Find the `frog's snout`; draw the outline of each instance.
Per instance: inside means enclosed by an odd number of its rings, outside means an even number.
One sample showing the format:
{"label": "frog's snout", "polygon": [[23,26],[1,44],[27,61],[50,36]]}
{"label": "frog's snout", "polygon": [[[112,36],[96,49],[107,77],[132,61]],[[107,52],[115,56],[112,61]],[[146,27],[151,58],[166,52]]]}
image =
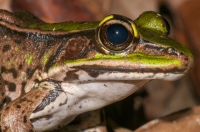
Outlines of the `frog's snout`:
{"label": "frog's snout", "polygon": [[188,71],[192,69],[193,68],[195,64],[194,57],[193,58],[188,60]]}
{"label": "frog's snout", "polygon": [[185,73],[186,73],[193,68],[195,60],[194,62],[194,58],[191,52],[189,52],[191,53],[187,55],[181,54],[180,57],[182,64],[183,69],[185,69]]}

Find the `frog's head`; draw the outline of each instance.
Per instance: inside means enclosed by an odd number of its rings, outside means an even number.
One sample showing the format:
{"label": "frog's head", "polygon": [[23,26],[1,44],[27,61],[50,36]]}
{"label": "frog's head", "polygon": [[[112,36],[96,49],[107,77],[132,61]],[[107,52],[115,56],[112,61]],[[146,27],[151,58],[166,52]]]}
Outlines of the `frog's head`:
{"label": "frog's head", "polygon": [[[180,44],[172,39],[168,37],[170,31],[169,26],[166,20],[159,14],[155,12],[144,12],[139,18],[134,21],[130,19],[123,16],[117,15],[111,15],[104,18],[98,25],[94,30],[93,34],[88,37],[87,33],[83,33],[82,38],[86,38],[92,41],[88,41],[86,47],[82,47],[79,54],[82,54],[82,57],[74,59],[64,59],[62,66],[58,65],[51,70],[50,75],[54,75],[58,73],[68,72],[61,77],[66,80],[70,78],[74,80],[88,81],[89,80],[140,80],[159,79],[172,80],[177,79],[184,75],[192,68],[194,61],[192,53],[183,45]],[[57,67],[63,67],[61,68],[55,68]],[[86,48],[87,50],[83,52]],[[85,42],[81,41],[83,43]]]}

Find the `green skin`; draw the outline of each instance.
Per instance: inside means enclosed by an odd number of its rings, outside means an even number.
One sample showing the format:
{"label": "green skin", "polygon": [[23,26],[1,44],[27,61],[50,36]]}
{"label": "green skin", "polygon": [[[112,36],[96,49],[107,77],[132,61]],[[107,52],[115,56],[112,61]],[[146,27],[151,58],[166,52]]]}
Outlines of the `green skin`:
{"label": "green skin", "polygon": [[[11,13],[4,10],[0,10],[0,46],[1,62],[0,97],[1,103],[6,96],[5,106],[1,112],[1,130],[5,132],[13,130],[18,131],[42,131],[50,129],[62,123],[57,121],[55,117],[63,114],[62,109],[68,110],[65,116],[66,118],[65,122],[69,122],[72,117],[87,111],[94,110],[124,98],[134,92],[133,88],[136,89],[140,87],[149,80],[154,79],[159,79],[174,80],[184,75],[192,68],[194,61],[192,53],[184,46],[173,40],[167,36],[168,30],[163,18],[157,12],[145,12],[139,18],[134,21],[122,16],[116,15],[111,15],[105,18],[100,22],[66,22],[51,24],[44,22],[27,12]],[[106,27],[114,23],[125,25],[129,34],[128,39],[123,44],[116,46],[111,43],[104,34]],[[73,114],[67,109],[69,104],[77,104],[86,98],[90,97],[89,93],[98,97],[103,104],[95,103],[92,105],[81,106],[85,109],[74,109]],[[46,124],[38,119],[47,119],[46,115],[52,115],[48,120],[56,123],[51,126]],[[50,110],[46,110],[51,104],[55,111],[51,110],[53,113],[48,113]],[[69,93],[73,94],[73,92],[77,93],[77,98],[71,97]],[[91,81],[100,89],[96,90],[94,86],[91,87]],[[120,87],[126,86],[127,90],[120,91]],[[105,91],[105,85],[109,87],[110,91]],[[102,97],[100,92],[109,94]],[[74,91],[66,91],[73,86]],[[86,93],[75,89],[85,89]],[[41,127],[37,125],[37,121],[45,127]],[[121,94],[114,95],[113,92]],[[61,97],[66,94],[68,96]]]}

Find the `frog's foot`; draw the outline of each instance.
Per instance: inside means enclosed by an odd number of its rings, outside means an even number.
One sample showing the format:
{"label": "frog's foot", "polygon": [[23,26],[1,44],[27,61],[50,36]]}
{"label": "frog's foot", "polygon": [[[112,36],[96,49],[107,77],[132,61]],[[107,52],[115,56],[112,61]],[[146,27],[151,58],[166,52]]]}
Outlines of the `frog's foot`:
{"label": "frog's foot", "polygon": [[33,111],[40,106],[46,97],[50,94],[51,90],[55,88],[56,87],[50,88],[46,84],[47,81],[49,84],[48,79],[46,82],[44,81],[37,86],[37,87],[33,89],[25,95],[21,97],[18,98],[12,102],[11,102],[6,106],[3,109],[1,115],[1,126],[2,132],[34,132],[35,130],[30,120],[30,116]]}
{"label": "frog's foot", "polygon": [[5,86],[4,81],[0,73],[0,103],[1,105],[4,100],[5,96]]}

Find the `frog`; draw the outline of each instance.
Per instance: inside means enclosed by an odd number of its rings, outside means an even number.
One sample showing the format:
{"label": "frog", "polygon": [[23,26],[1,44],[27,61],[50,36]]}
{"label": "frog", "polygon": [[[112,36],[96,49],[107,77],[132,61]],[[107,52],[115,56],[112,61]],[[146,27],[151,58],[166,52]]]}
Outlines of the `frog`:
{"label": "frog", "polygon": [[169,37],[170,29],[169,25],[165,19],[159,13],[151,11],[143,12],[135,21],[129,18],[121,15],[113,14],[107,16],[100,21],[86,22],[79,22],[71,21],[56,23],[49,23],[45,22],[28,12],[24,11],[13,13],[0,9],[0,51],[1,57],[0,92],[1,112],[0,123],[2,132],[36,132],[54,130],[70,123],[78,115],[88,111],[92,111],[121,100],[132,94],[149,81],[154,79],[173,80],[179,79],[187,73],[194,66],[194,58],[190,50],[185,46],[177,42]]}

